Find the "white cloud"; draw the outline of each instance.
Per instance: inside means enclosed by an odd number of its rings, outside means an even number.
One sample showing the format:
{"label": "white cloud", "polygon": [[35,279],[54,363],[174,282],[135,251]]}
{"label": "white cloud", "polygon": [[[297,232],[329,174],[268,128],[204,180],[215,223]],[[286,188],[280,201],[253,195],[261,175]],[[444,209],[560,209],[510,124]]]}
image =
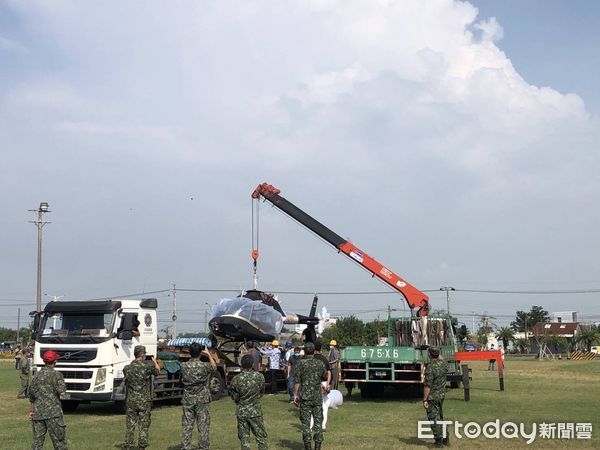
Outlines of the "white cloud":
{"label": "white cloud", "polygon": [[491,17],[491,18],[477,22],[474,26],[475,29],[480,30],[482,34],[480,38],[484,41],[491,41],[496,42],[502,39],[504,35],[504,31],[501,25],[497,21],[495,17]]}
{"label": "white cloud", "polygon": [[[48,173],[80,174],[82,165],[103,168],[70,182],[102,184],[101,198],[129,198],[118,177],[141,177],[134,193],[143,197],[159,179],[154,195],[165,210],[171,210],[171,199],[190,186],[204,192],[204,185],[228,198],[227,207],[217,203],[219,210],[245,211],[247,198],[236,191],[266,180],[303,197],[324,221],[372,244],[384,262],[397,260],[417,273],[426,273],[428,278],[476,277],[484,271],[490,248],[506,250],[489,270],[524,272],[514,261],[525,243],[540,242],[525,258],[530,267],[550,260],[554,263],[532,275],[552,279],[564,268],[556,252],[579,238],[571,228],[571,217],[599,226],[597,214],[580,204],[594,205],[600,198],[597,118],[590,116],[581,97],[528,83],[514,68],[509,58],[496,45],[504,31],[495,18],[481,18],[470,3],[447,0],[266,2],[245,0],[236,2],[146,3],[142,10],[133,3],[12,2],[25,38],[34,28],[38,36],[25,58],[51,61],[34,72],[24,70],[18,82],[4,84],[0,96],[0,146],[17,150],[3,171],[14,173],[13,166],[29,169],[31,161],[47,158]],[[594,255],[585,252],[578,266],[584,274],[595,264]],[[283,261],[304,249],[277,249]],[[27,188],[29,196],[47,188],[41,185]],[[564,238],[558,245],[550,221]],[[6,183],[20,183],[20,177],[8,176]],[[212,236],[212,245],[229,237]],[[518,217],[527,217],[527,222],[515,226]],[[9,185],[7,192],[25,188]],[[403,242],[396,244],[400,228]],[[213,268],[203,267],[209,277]]]}

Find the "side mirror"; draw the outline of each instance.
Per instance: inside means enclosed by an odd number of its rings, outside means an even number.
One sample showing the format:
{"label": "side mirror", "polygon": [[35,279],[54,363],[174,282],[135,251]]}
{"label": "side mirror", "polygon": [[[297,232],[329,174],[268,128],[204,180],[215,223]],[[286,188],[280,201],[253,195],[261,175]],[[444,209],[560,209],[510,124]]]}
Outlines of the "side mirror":
{"label": "side mirror", "polygon": [[36,312],[33,316],[33,321],[31,337],[35,340],[37,337],[39,329],[40,323],[40,314]]}
{"label": "side mirror", "polygon": [[133,314],[125,313],[123,316],[120,328],[120,330],[117,335],[118,338],[124,340],[131,340],[133,336],[132,329],[133,331],[133,321],[134,317]]}

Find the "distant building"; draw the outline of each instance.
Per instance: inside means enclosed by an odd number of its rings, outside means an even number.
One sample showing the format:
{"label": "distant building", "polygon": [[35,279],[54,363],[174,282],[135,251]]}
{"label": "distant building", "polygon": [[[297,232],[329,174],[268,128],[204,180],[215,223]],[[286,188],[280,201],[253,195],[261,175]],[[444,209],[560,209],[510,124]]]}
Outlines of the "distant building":
{"label": "distant building", "polygon": [[552,314],[553,318],[553,322],[562,323],[574,323],[578,322],[578,312],[576,311],[566,311],[562,312],[553,312]]}
{"label": "distant building", "polygon": [[[579,330],[579,324],[575,322],[557,322],[546,323],[540,322],[534,326],[530,335],[530,353],[538,353],[541,345],[544,340],[550,336],[557,336],[566,338],[568,345],[568,351],[573,351],[576,347],[576,337]],[[554,344],[546,342],[547,351],[551,353],[559,353],[559,351]]]}

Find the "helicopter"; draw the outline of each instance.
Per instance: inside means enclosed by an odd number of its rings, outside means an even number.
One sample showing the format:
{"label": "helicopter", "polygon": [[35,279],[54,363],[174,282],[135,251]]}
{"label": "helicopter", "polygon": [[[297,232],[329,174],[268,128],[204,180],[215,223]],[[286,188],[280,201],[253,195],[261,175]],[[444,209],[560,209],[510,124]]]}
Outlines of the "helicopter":
{"label": "helicopter", "polygon": [[222,299],[213,309],[213,317],[209,322],[210,331],[215,336],[225,339],[229,342],[242,342],[251,341],[266,342],[274,340],[285,324],[307,324],[302,337],[305,342],[314,342],[316,338],[316,327],[319,323],[320,319],[316,312],[318,301],[318,296],[314,295],[309,315],[292,314],[284,312],[275,295],[255,289],[251,289],[232,299]]}

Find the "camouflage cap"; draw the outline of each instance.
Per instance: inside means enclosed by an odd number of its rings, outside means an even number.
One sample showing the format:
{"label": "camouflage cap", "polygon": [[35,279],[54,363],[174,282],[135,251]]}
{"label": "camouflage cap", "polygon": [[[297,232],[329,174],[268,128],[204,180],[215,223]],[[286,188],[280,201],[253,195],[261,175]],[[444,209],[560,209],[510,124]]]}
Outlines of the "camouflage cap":
{"label": "camouflage cap", "polygon": [[310,342],[307,342],[304,346],[304,348],[305,352],[309,353],[313,353],[315,351],[315,347],[314,343]]}
{"label": "camouflage cap", "polygon": [[139,357],[141,355],[146,353],[146,349],[145,346],[141,345],[137,345],[134,349],[134,355],[135,357]]}
{"label": "camouflage cap", "polygon": [[429,347],[428,351],[430,356],[434,358],[435,358],[439,357],[440,351],[441,350],[437,347]]}

